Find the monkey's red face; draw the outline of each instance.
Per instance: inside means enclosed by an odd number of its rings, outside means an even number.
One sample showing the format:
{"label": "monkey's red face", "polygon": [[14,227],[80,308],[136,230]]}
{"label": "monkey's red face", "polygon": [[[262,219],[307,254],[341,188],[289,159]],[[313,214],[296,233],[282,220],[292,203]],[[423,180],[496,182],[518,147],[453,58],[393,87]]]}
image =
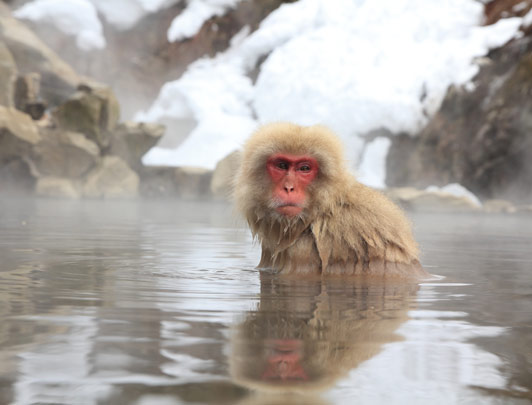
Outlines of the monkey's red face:
{"label": "monkey's red face", "polygon": [[314,179],[318,173],[318,165],[317,160],[309,156],[284,154],[275,154],[270,157],[267,162],[267,171],[273,183],[273,187],[272,196],[276,211],[283,215],[291,217],[300,214],[305,206],[306,196],[306,188]]}

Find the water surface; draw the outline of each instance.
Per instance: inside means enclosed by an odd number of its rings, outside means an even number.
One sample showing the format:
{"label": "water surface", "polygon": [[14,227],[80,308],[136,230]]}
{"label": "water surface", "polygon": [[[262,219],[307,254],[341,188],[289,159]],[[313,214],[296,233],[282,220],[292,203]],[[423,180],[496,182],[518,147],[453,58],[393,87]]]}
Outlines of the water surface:
{"label": "water surface", "polygon": [[254,268],[260,256],[243,224],[236,219],[230,207],[223,204],[172,202],[70,202],[0,199],[0,404],[398,404],[531,403],[532,393],[532,216],[462,215],[417,214],[412,217],[423,254],[422,261],[429,271],[445,278],[417,285],[365,283],[353,281],[284,280],[270,274],[259,274]]}

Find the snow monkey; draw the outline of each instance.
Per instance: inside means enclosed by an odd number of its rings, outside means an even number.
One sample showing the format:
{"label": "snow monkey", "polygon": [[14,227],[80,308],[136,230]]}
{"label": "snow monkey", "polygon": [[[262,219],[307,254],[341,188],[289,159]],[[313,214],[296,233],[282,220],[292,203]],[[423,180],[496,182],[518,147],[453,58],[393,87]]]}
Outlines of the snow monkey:
{"label": "snow monkey", "polygon": [[272,123],[259,128],[245,144],[241,164],[235,186],[235,197],[239,210],[244,214],[253,234],[261,244],[262,254],[258,267],[274,269],[282,274],[303,275],[347,275],[389,277],[422,277],[427,275],[418,261],[418,249],[412,234],[409,222],[397,206],[380,193],[357,182],[347,169],[340,140],[329,130],[322,126],[305,127],[289,123]]}

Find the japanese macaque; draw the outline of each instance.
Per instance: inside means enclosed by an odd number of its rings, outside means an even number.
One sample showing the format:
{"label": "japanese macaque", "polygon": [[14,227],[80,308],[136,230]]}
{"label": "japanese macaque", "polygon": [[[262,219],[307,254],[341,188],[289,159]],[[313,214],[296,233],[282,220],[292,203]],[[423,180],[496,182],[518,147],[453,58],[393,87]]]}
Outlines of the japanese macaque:
{"label": "japanese macaque", "polygon": [[413,238],[409,222],[399,208],[380,193],[357,182],[347,169],[341,142],[331,131],[322,126],[305,127],[287,123],[275,123],[266,125],[256,131],[245,144],[240,170],[236,180],[235,196],[238,207],[245,217],[253,234],[261,242],[262,254],[259,267],[273,269],[285,274],[353,275],[387,277],[421,277],[427,274],[419,264],[417,245]]}

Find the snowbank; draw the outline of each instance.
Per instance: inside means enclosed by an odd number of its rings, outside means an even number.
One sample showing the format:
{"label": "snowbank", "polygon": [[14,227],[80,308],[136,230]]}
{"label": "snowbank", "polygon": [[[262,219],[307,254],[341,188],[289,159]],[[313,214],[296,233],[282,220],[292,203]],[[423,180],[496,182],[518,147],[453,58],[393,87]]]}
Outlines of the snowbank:
{"label": "snowbank", "polygon": [[243,0],[189,0],[187,7],[172,22],[168,31],[167,35],[170,42],[178,41],[192,37],[197,34],[206,21],[215,16],[219,16],[225,14],[227,10],[235,6]]}
{"label": "snowbank", "polygon": [[528,26],[532,25],[532,10],[531,10],[523,17],[522,26],[524,27],[528,27]]}
{"label": "snowbank", "polygon": [[62,32],[76,37],[76,44],[82,50],[87,51],[104,48],[106,44],[103,34],[102,25],[98,17],[97,12],[93,4],[88,0],[34,0],[33,2],[27,3],[13,13],[15,17],[22,19],[27,19],[36,22],[41,22],[53,24]]}
{"label": "snowbank", "polygon": [[[171,164],[177,166],[193,163],[210,168],[245,139],[254,125],[270,121],[287,120],[302,124],[322,123],[329,126],[341,136],[348,146],[348,157],[356,164],[362,161],[362,179],[373,185],[384,185],[384,162],[388,144],[380,141],[367,148],[367,156],[363,153],[364,145],[360,135],[377,128],[413,132],[419,129],[439,106],[447,88],[451,83],[464,84],[479,70],[472,59],[486,54],[489,49],[503,44],[515,35],[520,23],[518,18],[502,20],[493,26],[481,27],[482,5],[472,0],[382,0],[378,2],[367,0],[301,0],[295,3],[285,4],[270,14],[262,23],[258,30],[250,35],[243,34],[226,53],[191,64],[183,78],[166,84],[151,108],[136,118],[152,121],[167,118],[192,118],[199,124],[180,147],[174,150],[153,149],[144,157],[145,164]],[[266,56],[256,83],[252,84],[246,76],[261,56]]]}
{"label": "snowbank", "polygon": [[120,29],[128,29],[137,23],[141,18],[150,13],[153,13],[171,6],[178,3],[181,0],[90,0],[109,23]]}
{"label": "snowbank", "polygon": [[380,137],[367,144],[357,171],[359,181],[374,188],[382,189],[386,187],[385,181],[386,173],[386,159],[391,142],[389,138]]}
{"label": "snowbank", "polygon": [[[80,49],[86,51],[103,48],[106,44],[103,34],[102,25],[97,13],[101,13],[108,22],[119,29],[127,29],[131,27],[146,15],[171,6],[179,2],[179,0],[47,0],[34,0],[27,3],[13,13],[18,18],[54,24],[59,30],[68,35],[76,36],[77,44]],[[223,3],[229,0],[218,0]],[[210,2],[217,2],[214,0],[206,0]]]}
{"label": "snowbank", "polygon": [[177,150],[154,148],[149,151],[144,160],[156,165],[197,166],[213,169],[217,161],[241,146],[241,141],[252,132],[256,125],[250,105],[253,94],[252,82],[230,55],[219,55],[218,58],[201,60],[194,63],[181,79],[164,85],[157,100],[149,112],[138,114],[135,119],[141,121],[155,121],[167,117],[182,119],[193,118],[198,124],[189,136]]}
{"label": "snowbank", "polygon": [[472,204],[478,207],[482,207],[482,204],[476,195],[475,195],[470,191],[461,185],[457,183],[451,183],[443,187],[431,186],[427,187],[426,190],[427,192],[448,194],[452,195],[456,197],[462,197],[470,200]]}

